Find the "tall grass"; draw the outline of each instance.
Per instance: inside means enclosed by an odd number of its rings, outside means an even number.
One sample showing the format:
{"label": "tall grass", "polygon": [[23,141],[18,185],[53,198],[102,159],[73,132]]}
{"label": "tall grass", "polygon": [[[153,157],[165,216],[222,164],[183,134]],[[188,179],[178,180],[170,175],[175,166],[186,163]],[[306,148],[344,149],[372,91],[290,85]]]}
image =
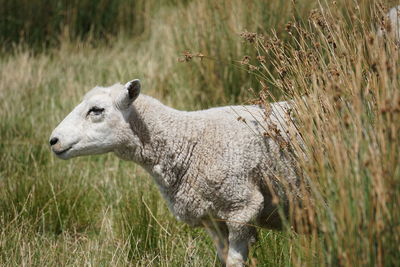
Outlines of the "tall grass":
{"label": "tall grass", "polygon": [[46,1],[36,1],[22,0],[10,1],[2,0],[0,3],[0,41],[5,45],[10,46],[14,43],[22,42],[39,49],[58,44],[60,35],[65,32],[75,39],[86,39],[90,37],[104,41],[117,34],[122,30],[129,34],[139,34],[144,31],[147,20],[148,5],[145,1],[99,0],[101,1],[83,0],[78,1],[76,0],[68,1],[64,0]]}
{"label": "tall grass", "polygon": [[[302,152],[308,161],[298,161],[308,181],[312,201],[307,212],[295,218],[298,224],[309,227],[311,218],[311,235],[299,235],[290,230],[279,232],[260,230],[260,240],[251,253],[250,265],[269,266],[393,265],[398,261],[399,225],[400,215],[396,207],[399,203],[398,113],[396,104],[399,98],[398,51],[394,42],[376,38],[373,25],[379,24],[384,13],[378,5],[365,1],[350,4],[338,0],[336,6],[321,5],[316,1],[241,1],[201,1],[137,1],[131,4],[125,1],[100,1],[98,18],[92,18],[92,1],[69,2],[68,8],[54,5],[57,1],[47,3],[50,8],[41,10],[64,12],[75,19],[68,23],[61,19],[43,15],[44,20],[48,19],[49,31],[34,35],[31,30],[24,30],[25,38],[41,43],[45,40],[58,40],[59,44],[39,52],[24,45],[17,45],[12,52],[2,53],[0,64],[0,264],[8,266],[23,265],[105,265],[216,266],[218,262],[210,240],[201,230],[189,228],[172,218],[151,180],[145,172],[131,163],[120,161],[111,154],[61,161],[51,155],[47,142],[50,132],[91,87],[141,78],[145,92],[176,108],[197,109],[221,104],[247,103],[255,97],[250,88],[262,92],[262,102],[280,98],[296,99],[297,124],[305,142]],[[78,20],[79,11],[93,23],[87,33]],[[32,9],[37,2],[26,2],[20,9]],[[46,29],[23,15],[39,31]],[[143,5],[133,11],[125,5]],[[199,52],[205,57],[188,59]],[[61,29],[68,29],[60,38]],[[128,14],[129,18],[117,14]]]}
{"label": "tall grass", "polygon": [[[398,245],[400,216],[398,207],[400,183],[400,123],[400,87],[398,42],[389,36],[391,29],[384,19],[387,9],[378,3],[366,5],[336,1],[311,12],[308,19],[295,19],[286,26],[291,38],[283,41],[274,33],[265,35],[245,33],[244,38],[254,44],[259,54],[258,60],[246,64],[265,84],[268,80],[288,98],[295,100],[294,115],[297,129],[300,133],[302,141],[297,144],[295,137],[293,147],[299,157],[298,162],[306,181],[303,194],[309,196],[304,199],[299,212],[295,211],[292,220],[312,234],[307,242],[303,242],[296,235],[293,241],[302,243],[294,252],[293,263],[300,266],[309,265],[311,260],[321,266],[396,266],[400,257]],[[376,31],[378,27],[386,28],[389,34],[386,38],[377,36]],[[274,63],[272,69],[263,64],[266,58]],[[269,88],[265,86],[261,95],[269,93]],[[345,3],[347,9],[341,9]]]}

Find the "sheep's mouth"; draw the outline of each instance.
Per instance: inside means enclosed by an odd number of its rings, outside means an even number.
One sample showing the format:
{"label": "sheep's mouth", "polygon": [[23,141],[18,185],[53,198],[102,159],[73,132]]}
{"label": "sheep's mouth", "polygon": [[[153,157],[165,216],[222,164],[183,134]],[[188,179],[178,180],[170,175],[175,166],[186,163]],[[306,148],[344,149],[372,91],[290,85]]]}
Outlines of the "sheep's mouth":
{"label": "sheep's mouth", "polygon": [[70,147],[60,151],[55,151],[53,150],[56,155],[59,156],[65,153],[71,149],[72,147],[73,146]]}

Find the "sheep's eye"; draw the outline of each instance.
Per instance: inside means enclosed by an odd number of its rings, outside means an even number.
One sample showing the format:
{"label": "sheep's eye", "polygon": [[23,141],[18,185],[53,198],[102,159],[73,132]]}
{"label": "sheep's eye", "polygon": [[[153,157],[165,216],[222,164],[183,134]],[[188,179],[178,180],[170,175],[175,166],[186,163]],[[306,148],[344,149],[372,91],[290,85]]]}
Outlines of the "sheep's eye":
{"label": "sheep's eye", "polygon": [[90,108],[87,114],[88,115],[92,114],[95,115],[99,115],[103,113],[104,109],[105,108],[100,108],[95,106],[91,108]]}

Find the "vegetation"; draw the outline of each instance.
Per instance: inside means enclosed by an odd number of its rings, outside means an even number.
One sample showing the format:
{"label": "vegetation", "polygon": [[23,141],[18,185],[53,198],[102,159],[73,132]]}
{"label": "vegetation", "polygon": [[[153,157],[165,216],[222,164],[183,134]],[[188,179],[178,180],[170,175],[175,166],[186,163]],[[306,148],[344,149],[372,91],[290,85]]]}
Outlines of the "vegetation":
{"label": "vegetation", "polygon": [[399,155],[400,107],[399,46],[391,39],[376,36],[376,28],[381,27],[391,30],[383,15],[396,1],[294,1],[201,0],[197,1],[97,1],[30,1],[18,0],[1,3],[0,39],[3,47],[0,61],[0,266],[29,265],[95,265],[216,266],[218,262],[212,243],[202,230],[189,228],[172,217],[149,176],[133,163],[121,161],[111,154],[60,161],[51,154],[47,142],[51,130],[79,101],[84,93],[95,85],[109,85],[139,77],[143,81],[143,91],[176,108],[196,109],[219,105],[254,102],[262,104],[279,99],[295,99],[296,107],[293,111],[305,145],[292,144],[305,178],[303,209],[290,218],[307,234],[295,233],[290,227],[280,232],[260,230],[260,240],[252,250],[249,262],[258,266],[393,266],[399,261],[400,225],[400,162]]}

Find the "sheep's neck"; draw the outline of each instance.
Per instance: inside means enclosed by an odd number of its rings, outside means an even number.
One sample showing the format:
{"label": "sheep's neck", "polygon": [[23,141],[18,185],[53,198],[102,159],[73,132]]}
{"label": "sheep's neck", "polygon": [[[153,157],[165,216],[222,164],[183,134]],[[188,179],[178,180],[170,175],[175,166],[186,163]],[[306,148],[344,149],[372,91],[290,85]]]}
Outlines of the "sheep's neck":
{"label": "sheep's neck", "polygon": [[130,122],[132,133],[132,142],[128,147],[130,151],[129,158],[143,166],[155,179],[159,186],[166,190],[172,190],[181,183],[192,164],[192,154],[198,142],[199,130],[195,131],[193,126],[189,121],[185,119],[186,113],[175,110],[165,106],[156,100],[146,96],[141,96],[134,104],[135,109],[131,117]]}

